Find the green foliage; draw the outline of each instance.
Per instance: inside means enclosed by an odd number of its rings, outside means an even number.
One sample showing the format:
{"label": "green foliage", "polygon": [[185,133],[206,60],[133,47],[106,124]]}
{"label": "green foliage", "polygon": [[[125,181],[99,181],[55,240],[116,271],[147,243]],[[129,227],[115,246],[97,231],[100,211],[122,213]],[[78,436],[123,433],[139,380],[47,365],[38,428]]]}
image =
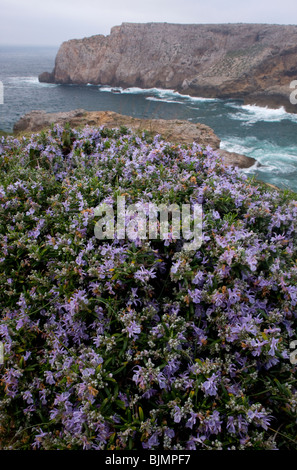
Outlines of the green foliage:
{"label": "green foliage", "polygon": [[[17,140],[11,136],[2,140],[0,159],[0,335],[5,354],[0,385],[1,448],[14,450],[151,449],[296,450],[297,391],[296,366],[290,362],[290,342],[296,337],[297,275],[297,200],[292,192],[275,190],[245,177],[237,170],[225,167],[210,150],[203,150],[195,143],[189,147],[173,145],[143,133],[132,134],[128,129],[87,128],[76,130],[67,125]],[[126,202],[146,209],[149,204],[203,204],[203,240],[198,250],[184,251],[185,237],[153,240],[97,240],[93,230],[98,219],[93,210],[100,202],[115,203],[118,195],[125,195]]]}

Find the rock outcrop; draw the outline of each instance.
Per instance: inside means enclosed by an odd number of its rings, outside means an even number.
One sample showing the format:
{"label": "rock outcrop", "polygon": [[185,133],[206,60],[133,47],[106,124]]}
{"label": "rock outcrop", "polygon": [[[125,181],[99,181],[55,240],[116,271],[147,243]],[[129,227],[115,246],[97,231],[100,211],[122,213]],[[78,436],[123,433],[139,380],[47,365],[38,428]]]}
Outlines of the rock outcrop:
{"label": "rock outcrop", "polygon": [[220,149],[220,140],[209,126],[198,123],[194,124],[187,121],[179,120],[147,119],[139,119],[109,111],[87,111],[80,109],[67,112],[47,113],[44,111],[32,111],[24,116],[15,124],[13,129],[15,133],[26,132],[36,132],[47,128],[53,124],[60,124],[64,125],[68,123],[73,127],[81,127],[86,125],[95,126],[103,126],[111,128],[118,128],[123,125],[135,131],[147,131],[153,135],[159,134],[167,141],[178,144],[190,144],[195,141],[204,147],[209,146],[217,152],[228,165],[243,168],[248,168],[257,163],[255,159],[246,156]]}
{"label": "rock outcrop", "polygon": [[143,88],[157,87],[176,90],[193,96],[242,99],[249,104],[267,105],[273,107],[284,106],[287,111],[296,113],[296,105],[291,104],[289,98],[292,91],[290,84],[292,80],[297,79],[297,26],[291,25],[247,24],[208,24],[125,23],[112,28],[109,36],[98,35],[82,39],[75,39],[64,42],[57,53],[54,70],[40,75],[40,81],[70,84],[96,84],[126,87],[137,86]]}

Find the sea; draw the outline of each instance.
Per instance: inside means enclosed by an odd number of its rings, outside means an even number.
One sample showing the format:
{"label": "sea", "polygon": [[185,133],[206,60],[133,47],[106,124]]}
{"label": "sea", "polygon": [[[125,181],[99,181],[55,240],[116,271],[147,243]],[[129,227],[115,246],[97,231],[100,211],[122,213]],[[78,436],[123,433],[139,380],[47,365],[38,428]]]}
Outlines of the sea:
{"label": "sea", "polygon": [[0,129],[11,133],[14,123],[23,115],[33,110],[44,110],[48,112],[68,111],[73,109],[98,110],[110,110],[123,114],[141,118],[182,119],[195,123],[199,122],[210,126],[221,140],[221,148],[253,157],[258,161],[252,168],[242,171],[258,179],[285,189],[290,189],[297,192],[297,114],[289,113],[282,107],[275,109],[253,105],[245,105],[239,100],[208,99],[179,94],[176,90],[129,88],[125,89],[102,85],[64,85],[39,83],[38,76],[41,72],[53,70],[57,47],[0,46],[0,80],[3,85],[4,102],[0,106]]}

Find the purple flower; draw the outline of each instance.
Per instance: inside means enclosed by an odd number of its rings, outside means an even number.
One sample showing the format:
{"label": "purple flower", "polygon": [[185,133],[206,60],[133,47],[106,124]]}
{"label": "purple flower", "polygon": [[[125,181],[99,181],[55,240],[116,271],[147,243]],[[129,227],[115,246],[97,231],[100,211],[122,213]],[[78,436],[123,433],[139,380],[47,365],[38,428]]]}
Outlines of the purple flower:
{"label": "purple flower", "polygon": [[217,434],[221,432],[221,428],[222,420],[220,420],[220,414],[219,412],[215,410],[210,416],[205,419],[203,423],[206,429],[206,432],[210,434]]}
{"label": "purple flower", "polygon": [[139,270],[137,270],[134,274],[135,279],[136,279],[142,282],[143,283],[147,283],[151,278],[155,278],[156,276],[156,274],[154,268],[148,269],[144,268],[144,266],[141,266]]}
{"label": "purple flower", "polygon": [[233,416],[229,416],[228,418],[227,425],[227,429],[229,433],[234,434],[236,433],[235,425],[235,421]]}
{"label": "purple flower", "polygon": [[180,423],[180,422],[182,418],[182,416],[180,408],[176,405],[174,407],[175,412],[173,418],[174,418],[174,422],[176,423]]}
{"label": "purple flower", "polygon": [[54,385],[56,383],[54,379],[53,374],[51,371],[45,371],[44,373],[46,377],[46,382],[51,385]]}
{"label": "purple flower", "polygon": [[236,421],[237,421],[237,427],[240,434],[246,434],[248,430],[248,424],[246,420],[245,420],[241,414],[239,414]]}
{"label": "purple flower", "polygon": [[23,357],[24,357],[24,359],[26,362],[31,355],[31,352],[30,351],[26,351],[26,352]]}
{"label": "purple flower", "polygon": [[203,283],[204,279],[204,275],[203,271],[197,271],[197,272],[193,280],[192,281],[193,284],[198,284],[198,285],[202,283]]}
{"label": "purple flower", "polygon": [[236,256],[236,252],[234,250],[230,249],[231,250],[226,251],[221,255],[219,259],[222,262],[226,262],[230,267],[232,262],[232,261],[235,256]]}
{"label": "purple flower", "polygon": [[128,332],[129,337],[136,339],[141,332],[141,328],[133,319],[130,324],[126,328],[126,329]]}
{"label": "purple flower", "polygon": [[215,396],[217,393],[217,383],[219,379],[219,377],[217,374],[213,373],[211,377],[208,379],[202,384],[202,388],[205,393],[206,396]]}
{"label": "purple flower", "polygon": [[271,340],[270,346],[271,346],[269,351],[268,354],[272,356],[275,356],[275,350],[277,349],[277,345],[279,341],[279,339],[273,337]]}
{"label": "purple flower", "polygon": [[148,440],[147,442],[142,444],[143,448],[146,449],[151,449],[159,445],[158,434],[155,432]]}
{"label": "purple flower", "polygon": [[25,391],[23,394],[23,398],[27,403],[28,404],[32,404],[34,403],[32,395],[33,394],[29,391]]}
{"label": "purple flower", "polygon": [[42,404],[45,405],[47,404],[46,393],[46,389],[41,390],[39,392],[39,396]]}
{"label": "purple flower", "polygon": [[172,438],[170,439],[174,438],[175,434],[175,431],[173,429],[167,428],[166,430],[165,428],[164,435],[165,435],[170,438]]}
{"label": "purple flower", "polygon": [[32,445],[33,449],[39,449],[41,444],[44,437],[48,435],[48,433],[47,432],[43,432],[41,428],[39,428],[39,434],[36,434],[35,436],[34,443]]}
{"label": "purple flower", "polygon": [[228,299],[230,305],[235,304],[240,301],[241,297],[241,294],[239,290],[235,289],[228,289]]}
{"label": "purple flower", "polygon": [[256,410],[255,411],[249,410],[247,416],[251,419],[258,425],[262,427],[263,429],[267,430],[269,425],[270,425],[271,417],[269,416],[264,412]]}
{"label": "purple flower", "polygon": [[156,395],[157,392],[158,391],[152,388],[147,390],[145,390],[147,391],[142,394],[142,397],[146,399],[150,399],[152,396]]}
{"label": "purple flower", "polygon": [[193,291],[189,289],[188,292],[188,293],[190,297],[193,301],[195,304],[199,304],[201,301],[202,291],[198,289],[193,290]]}
{"label": "purple flower", "polygon": [[193,427],[196,423],[197,417],[197,413],[191,412],[190,418],[188,420],[186,424],[186,427],[188,427],[192,429]]}
{"label": "purple flower", "polygon": [[168,385],[167,382],[166,378],[161,371],[159,374],[158,372],[157,379],[158,383],[160,388],[162,389],[166,389]]}

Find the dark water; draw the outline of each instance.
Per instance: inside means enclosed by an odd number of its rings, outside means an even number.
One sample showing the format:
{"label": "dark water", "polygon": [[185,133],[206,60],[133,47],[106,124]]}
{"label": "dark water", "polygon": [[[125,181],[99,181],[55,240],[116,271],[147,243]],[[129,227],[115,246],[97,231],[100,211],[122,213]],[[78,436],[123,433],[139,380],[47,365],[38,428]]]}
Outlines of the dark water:
{"label": "dark water", "polygon": [[11,131],[15,122],[23,115],[31,110],[40,109],[50,112],[66,111],[78,108],[89,110],[110,110],[137,117],[171,119],[175,118],[204,123],[212,127],[222,141],[221,147],[233,151],[254,157],[262,166],[253,168],[247,171],[263,180],[284,188],[290,188],[297,191],[297,114],[286,113],[283,108],[275,110],[248,105],[244,107],[241,102],[232,100],[211,100],[180,95],[171,90],[156,89],[144,90],[137,88],[115,90],[107,86],[88,86],[40,84],[37,77],[41,72],[53,70],[57,48],[33,47],[35,48],[0,46],[0,79],[4,85],[4,104],[0,105],[0,129]]}

